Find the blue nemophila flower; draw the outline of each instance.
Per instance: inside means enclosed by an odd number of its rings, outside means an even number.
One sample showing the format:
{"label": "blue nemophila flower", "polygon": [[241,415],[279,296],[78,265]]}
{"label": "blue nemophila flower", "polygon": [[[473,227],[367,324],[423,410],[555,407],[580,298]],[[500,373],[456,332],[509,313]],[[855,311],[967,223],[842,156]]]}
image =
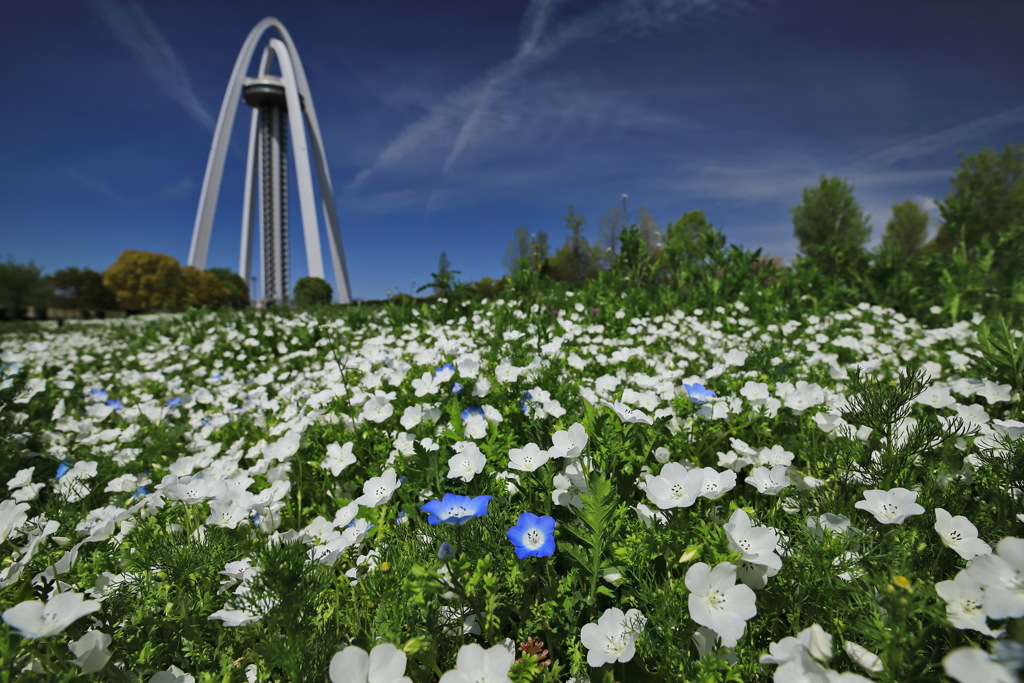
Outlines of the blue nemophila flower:
{"label": "blue nemophila flower", "polygon": [[70,461],[65,460],[64,462],[60,463],[58,467],[56,472],[55,479],[60,479],[70,470],[72,466]]}
{"label": "blue nemophila flower", "polygon": [[468,407],[462,411],[461,416],[463,421],[467,420],[471,415],[478,415],[484,418],[485,414],[483,408],[479,406],[474,405]]}
{"label": "blue nemophila flower", "polygon": [[455,375],[455,366],[451,363],[445,363],[445,364],[436,369],[433,373],[435,377],[439,377],[443,382]]}
{"label": "blue nemophila flower", "polygon": [[167,400],[165,406],[171,409],[179,407],[181,402],[181,397],[173,397],[168,399]]}
{"label": "blue nemophila flower", "polygon": [[454,549],[448,541],[443,541],[440,546],[437,555],[439,559],[450,559],[454,557],[455,553]]}
{"label": "blue nemophila flower", "polygon": [[115,411],[120,410],[125,406],[120,400],[114,399],[106,401],[106,405],[114,408]]}
{"label": "blue nemophila flower", "polygon": [[463,385],[458,382],[453,382],[452,387],[452,392],[457,395],[461,393],[463,389]]}
{"label": "blue nemophila flower", "polygon": [[531,392],[527,391],[523,393],[523,398],[519,402],[519,408],[524,414],[528,414],[528,402],[532,400]]}
{"label": "blue nemophila flower", "polygon": [[487,506],[492,497],[488,495],[478,496],[472,498],[455,494],[445,494],[441,501],[430,501],[418,509],[429,513],[428,522],[432,525],[439,523],[444,523],[462,525],[471,518],[487,514]]}
{"label": "blue nemophila flower", "polygon": [[552,555],[556,548],[554,537],[555,519],[549,516],[539,517],[533,513],[525,512],[518,517],[517,525],[509,529],[506,535],[515,547],[516,555],[520,560],[530,556],[545,557]]}
{"label": "blue nemophila flower", "polygon": [[694,383],[692,384],[684,384],[684,387],[690,400],[696,403],[704,403],[716,396],[715,392],[708,389],[702,384],[698,383]]}

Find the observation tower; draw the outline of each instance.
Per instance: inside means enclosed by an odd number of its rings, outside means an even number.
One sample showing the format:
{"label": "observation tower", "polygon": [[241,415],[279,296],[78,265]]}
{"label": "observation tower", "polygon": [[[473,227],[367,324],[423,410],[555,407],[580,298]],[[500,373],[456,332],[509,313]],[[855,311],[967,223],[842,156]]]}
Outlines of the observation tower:
{"label": "observation tower", "polygon": [[[251,30],[236,60],[217,121],[198,206],[187,264],[204,269],[231,133],[240,100],[252,107],[244,187],[239,272],[245,282],[250,282],[256,214],[260,216],[259,243],[263,302],[287,303],[290,273],[288,212],[289,148],[293,159],[308,272],[311,277],[325,278],[314,192],[310,155],[310,141],[336,286],[336,301],[350,304],[351,295],[334,198],[325,158],[322,137],[305,73],[291,37],[278,19],[267,17]],[[262,36],[272,30],[279,34],[265,45],[255,77],[245,76]],[[272,72],[276,62],[279,74]]]}

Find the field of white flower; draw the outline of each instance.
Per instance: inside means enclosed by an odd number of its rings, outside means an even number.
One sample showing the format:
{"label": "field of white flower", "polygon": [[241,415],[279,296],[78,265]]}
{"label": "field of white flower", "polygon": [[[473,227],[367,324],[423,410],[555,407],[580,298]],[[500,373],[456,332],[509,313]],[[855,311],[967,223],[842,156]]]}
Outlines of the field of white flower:
{"label": "field of white flower", "polygon": [[261,681],[864,681],[1013,681],[1024,665],[1023,405],[1013,368],[979,352],[979,319],[932,330],[889,310],[871,306],[790,320],[758,321],[743,304],[641,318],[568,298],[560,310],[508,300],[486,302],[448,320],[423,308],[304,312],[227,312],[30,329],[0,337],[0,610],[0,669],[24,680]]}

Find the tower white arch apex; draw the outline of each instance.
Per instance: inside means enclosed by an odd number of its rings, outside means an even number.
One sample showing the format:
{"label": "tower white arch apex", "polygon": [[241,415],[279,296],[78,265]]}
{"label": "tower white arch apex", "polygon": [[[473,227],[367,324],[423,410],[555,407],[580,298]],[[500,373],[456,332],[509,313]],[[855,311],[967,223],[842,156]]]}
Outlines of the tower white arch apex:
{"label": "tower white arch apex", "polygon": [[[308,269],[311,276],[322,278],[324,273],[313,191],[310,150],[315,168],[336,285],[336,300],[342,303],[351,303],[351,293],[332,188],[326,163],[322,137],[307,79],[292,38],[280,21],[272,16],[260,21],[248,34],[236,59],[219,113],[201,190],[189,253],[188,264],[200,268],[205,267],[214,217],[222,180],[227,151],[247,71],[261,38],[270,30],[276,31],[280,38],[271,38],[261,59],[259,74],[266,75],[273,55],[279,63],[287,103],[289,131],[294,144],[295,168]],[[242,239],[239,271],[247,283],[250,271],[256,182],[254,154],[256,144],[259,113],[254,109],[251,121],[243,209]]]}

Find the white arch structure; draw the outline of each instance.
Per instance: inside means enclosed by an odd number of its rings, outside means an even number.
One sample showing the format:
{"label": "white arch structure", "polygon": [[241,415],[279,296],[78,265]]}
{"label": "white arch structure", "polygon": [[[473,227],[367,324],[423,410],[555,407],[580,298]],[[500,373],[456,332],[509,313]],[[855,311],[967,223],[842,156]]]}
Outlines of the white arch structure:
{"label": "white arch structure", "polygon": [[[279,65],[286,101],[289,130],[293,143],[296,177],[309,276],[323,278],[324,273],[306,132],[308,126],[336,285],[336,300],[341,303],[351,303],[351,294],[333,193],[327,167],[321,133],[305,73],[291,37],[279,20],[269,17],[259,22],[248,35],[235,62],[219,114],[201,191],[189,254],[188,264],[201,269],[205,267],[213,220],[217,204],[230,137],[246,78],[246,72],[259,41],[268,30],[275,29],[281,38],[270,38],[260,61],[259,77],[266,77],[275,57]],[[257,182],[257,155],[260,111],[254,108],[251,118],[244,197],[239,273],[245,282],[249,283]],[[264,298],[275,298],[271,284],[263,277]]]}

